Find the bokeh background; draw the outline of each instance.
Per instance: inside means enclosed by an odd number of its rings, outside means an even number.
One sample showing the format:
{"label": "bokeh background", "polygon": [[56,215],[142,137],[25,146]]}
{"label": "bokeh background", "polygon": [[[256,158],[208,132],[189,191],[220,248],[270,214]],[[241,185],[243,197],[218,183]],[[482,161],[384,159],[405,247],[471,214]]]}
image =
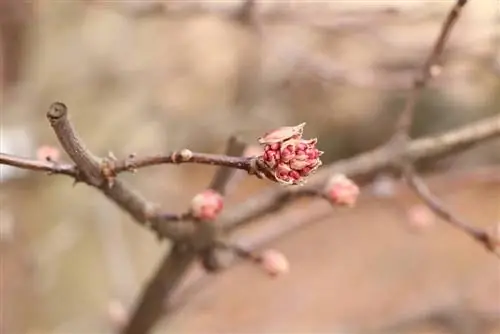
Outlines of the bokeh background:
{"label": "bokeh background", "polygon": [[[256,1],[250,20],[239,15],[242,1],[72,0],[0,0],[1,109],[0,151],[34,158],[38,147],[58,144],[44,115],[53,100],[68,104],[73,122],[90,149],[103,156],[109,152],[120,158],[134,152],[146,154],[185,148],[212,153],[221,152],[228,137],[235,132],[249,142],[273,127],[307,122],[306,136],[318,137],[327,163],[374,148],[389,138],[416,69],[422,64],[453,1],[339,1]],[[261,222],[265,226],[296,217],[298,211],[311,224],[270,243],[287,254],[293,266],[290,275],[272,281],[248,264],[239,265],[216,277],[202,278],[202,286],[180,299],[178,309],[156,328],[156,332],[195,333],[442,333],[475,334],[500,333],[500,268],[497,261],[469,239],[438,221],[397,182],[384,176],[365,190],[358,206],[352,210],[336,210],[320,220],[315,214],[330,209],[315,201]],[[67,178],[22,171],[2,165],[0,181],[1,333],[114,333],[166,248],[98,193],[83,185],[72,186]],[[500,112],[500,4],[495,0],[469,1],[445,51],[442,72],[423,93],[418,106],[413,136],[434,134]],[[497,140],[455,157],[421,167],[439,174],[429,181],[439,194],[469,220],[488,229],[500,220],[500,182],[494,178],[500,159],[500,144]],[[160,166],[122,177],[167,210],[181,212],[197,190],[204,188],[216,169],[204,166]],[[267,182],[247,178],[229,200],[230,206],[271,185]],[[195,267],[191,282],[204,275]],[[262,234],[267,232],[256,228],[244,233]]]}

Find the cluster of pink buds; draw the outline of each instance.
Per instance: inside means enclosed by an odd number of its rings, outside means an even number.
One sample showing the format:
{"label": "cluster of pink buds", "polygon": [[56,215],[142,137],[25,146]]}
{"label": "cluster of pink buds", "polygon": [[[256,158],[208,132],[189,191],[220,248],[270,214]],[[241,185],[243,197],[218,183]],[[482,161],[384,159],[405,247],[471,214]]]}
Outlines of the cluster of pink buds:
{"label": "cluster of pink buds", "polygon": [[317,139],[312,139],[306,140],[302,138],[303,130],[305,123],[291,127],[283,127],[270,132],[259,139],[259,143],[264,146],[264,152],[261,157],[264,164],[267,169],[277,182],[284,184],[303,184],[310,175],[315,172],[322,163],[319,157],[324,153],[316,148]]}
{"label": "cluster of pink buds", "polygon": [[211,189],[207,189],[202,192],[197,194],[191,201],[191,214],[196,218],[202,220],[214,220],[218,215],[221,211],[223,207],[223,197],[217,192]]}
{"label": "cluster of pink buds", "polygon": [[356,202],[358,196],[360,192],[359,187],[351,180],[342,174],[336,174],[331,177],[328,181],[326,186],[324,190],[324,195],[331,204],[352,207]]}
{"label": "cluster of pink buds", "polygon": [[282,253],[272,249],[265,250],[260,256],[261,265],[266,273],[273,277],[288,273],[289,271],[289,263],[286,257]]}

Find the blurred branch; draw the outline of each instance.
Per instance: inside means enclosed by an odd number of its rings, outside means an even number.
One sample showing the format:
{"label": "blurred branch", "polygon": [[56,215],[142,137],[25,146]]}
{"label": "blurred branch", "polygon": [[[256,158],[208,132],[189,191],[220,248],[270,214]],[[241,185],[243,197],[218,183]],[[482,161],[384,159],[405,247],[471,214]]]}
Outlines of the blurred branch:
{"label": "blurred branch", "polygon": [[407,143],[401,151],[395,151],[392,146],[384,146],[369,152],[347,159],[338,161],[322,168],[305,186],[298,188],[272,188],[248,199],[243,203],[224,214],[221,218],[221,223],[224,228],[229,231],[265,215],[279,210],[291,201],[315,192],[323,187],[328,177],[333,174],[338,173],[344,174],[352,178],[368,180],[372,178],[381,171],[392,168],[399,161],[406,159],[413,162],[425,159],[434,160],[459,152],[486,141],[500,136],[500,115],[498,115],[469,124],[460,128],[451,130],[443,134],[414,140]]}
{"label": "blurred branch", "polygon": [[164,304],[179,283],[197,254],[183,244],[175,244],[161,263],[160,263],[157,271],[138,300],[137,305],[128,323],[121,332],[123,334],[147,334],[164,312]]}
{"label": "blurred branch", "polygon": [[[409,142],[411,127],[414,117],[416,103],[422,90],[433,76],[440,74],[439,62],[450,34],[461,13],[462,8],[466,5],[467,0],[457,0],[455,4],[450,11],[442,26],[441,31],[430,53],[420,71],[416,76],[414,80],[413,87],[408,97],[404,108],[398,120],[394,136],[388,144],[389,148],[394,143],[396,151],[401,149]],[[411,188],[428,207],[439,216],[451,225],[466,233],[472,238],[483,245],[486,249],[500,258],[500,254],[495,252],[495,248],[500,246],[500,241],[495,238],[487,232],[483,230],[470,225],[453,213],[441,203],[437,196],[433,195],[429,188],[425,183],[416,173],[412,165],[412,161],[404,157],[401,160],[401,167],[403,171],[403,178]]]}
{"label": "blurred branch", "polygon": [[493,252],[496,256],[500,258],[500,254],[495,252],[496,247],[500,246],[500,241],[485,231],[469,224],[450,211],[430,190],[420,177],[416,176],[411,167],[407,166],[405,170],[405,179],[409,185],[423,202],[434,212],[440,217],[442,218],[451,225],[466,233],[475,240],[483,245],[488,251]]}
{"label": "blurred branch", "polygon": [[[223,166],[218,169],[215,174],[210,184],[209,188],[214,190],[223,195],[225,195],[227,190],[228,185],[234,175],[236,170],[227,166]],[[231,136],[228,143],[225,153],[227,156],[231,156],[240,157],[243,153],[247,145],[235,136]]]}
{"label": "blurred branch", "polygon": [[440,66],[439,62],[452,30],[460,16],[462,9],[466,4],[468,0],[457,0],[455,4],[450,11],[443,24],[439,35],[432,49],[420,71],[415,78],[413,83],[413,87],[398,121],[396,132],[398,136],[402,135],[406,136],[409,134],[413,118],[414,109],[418,98],[422,90],[427,84],[432,77],[438,75],[440,71]]}

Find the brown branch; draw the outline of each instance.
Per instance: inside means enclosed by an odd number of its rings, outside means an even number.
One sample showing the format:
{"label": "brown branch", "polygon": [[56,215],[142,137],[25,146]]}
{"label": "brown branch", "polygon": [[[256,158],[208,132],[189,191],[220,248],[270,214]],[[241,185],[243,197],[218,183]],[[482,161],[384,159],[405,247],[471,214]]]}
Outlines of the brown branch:
{"label": "brown branch", "polygon": [[416,175],[410,167],[406,167],[405,170],[405,179],[407,183],[424,203],[434,212],[446,222],[462,231],[481,244],[489,251],[494,253],[500,258],[499,254],[495,252],[495,248],[500,246],[500,241],[485,231],[469,224],[451,212],[430,190],[423,180]]}
{"label": "brown branch", "polygon": [[79,173],[78,181],[84,182],[98,189],[122,209],[133,217],[135,221],[151,229],[157,234],[159,238],[167,238],[180,241],[189,239],[194,231],[194,226],[187,224],[181,224],[170,222],[175,219],[175,215],[165,215],[158,211],[155,205],[147,201],[138,193],[131,189],[119,180],[112,180],[112,182],[105,176],[102,169],[104,160],[98,158],[93,155],[85,148],[69,120],[67,108],[64,104],[56,102],[49,109],[47,116],[62,146],[75,163]]}
{"label": "brown branch", "polygon": [[405,145],[402,151],[394,151],[391,147],[385,146],[349,159],[341,160],[324,167],[303,187],[285,188],[271,188],[248,199],[243,203],[229,211],[225,212],[221,218],[221,224],[228,230],[232,230],[248,222],[281,209],[284,205],[310,191],[320,189],[331,174],[340,173],[364,182],[369,180],[382,171],[393,167],[399,161],[404,159],[415,162],[425,159],[434,160],[452,154],[457,153],[486,141],[500,136],[500,114],[447,132],[443,134],[414,140]]}
{"label": "brown branch", "polygon": [[443,23],[440,33],[430,53],[420,71],[415,78],[413,83],[413,87],[398,121],[396,135],[401,135],[406,137],[409,134],[413,118],[413,115],[417,100],[421,92],[428,82],[439,70],[438,66],[443,52],[452,30],[461,14],[462,9],[466,4],[468,0],[457,0]]}
{"label": "brown branch", "polygon": [[[213,268],[213,272],[220,267],[217,262],[213,248],[209,247],[205,250],[198,251],[198,254],[192,251],[182,251],[182,244],[178,243],[174,243],[173,250],[166,253],[162,262],[160,263],[157,271],[138,299],[137,306],[130,318],[127,324],[122,331],[123,334],[144,333],[148,333],[165,313],[165,304],[169,302],[169,298],[173,290],[179,283],[186,273],[189,267],[198,256],[200,257],[203,265],[208,269]],[[236,169],[227,167],[220,167],[215,174],[210,184],[210,188],[222,194],[226,194],[226,188]],[[226,150],[226,154],[236,156],[241,155],[246,146],[235,137],[231,137],[228,142],[228,146]],[[216,232],[214,223],[198,222],[199,234],[204,234],[205,240],[211,240],[215,239]],[[184,219],[192,218],[185,214]]]}
{"label": "brown branch", "polygon": [[164,310],[164,303],[170,296],[179,283],[195,257],[195,253],[188,248],[184,247],[180,244],[175,244],[171,250],[159,265],[158,269],[139,299],[134,311],[129,321],[120,333],[125,334],[143,334],[148,333],[163,314]]}
{"label": "brown branch", "polygon": [[75,166],[71,164],[60,163],[49,161],[37,160],[19,157],[10,154],[0,153],[0,164],[8,165],[24,169],[35,171],[41,171],[48,172],[51,174],[60,174],[70,176],[77,179],[78,172]]}

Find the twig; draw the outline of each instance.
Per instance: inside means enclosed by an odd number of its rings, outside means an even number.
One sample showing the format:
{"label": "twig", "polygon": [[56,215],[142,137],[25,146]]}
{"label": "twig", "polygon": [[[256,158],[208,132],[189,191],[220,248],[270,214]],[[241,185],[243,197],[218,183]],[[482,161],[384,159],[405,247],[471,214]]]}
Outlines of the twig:
{"label": "twig", "polygon": [[410,167],[405,168],[405,179],[407,183],[424,203],[434,212],[446,222],[464,232],[475,240],[483,245],[488,251],[493,252],[496,256],[500,258],[500,254],[495,252],[496,247],[500,246],[500,241],[485,231],[469,224],[454,214],[434,195],[432,193],[426,184],[418,177],[414,173]]}
{"label": "twig", "polygon": [[53,161],[46,161],[24,158],[4,153],[0,153],[0,164],[8,165],[24,169],[35,171],[41,171],[48,172],[51,174],[60,174],[70,176],[77,179],[78,172],[75,166],[70,164],[51,162]]}
{"label": "twig", "polygon": [[430,79],[437,73],[439,72],[439,64],[444,48],[452,30],[460,15],[463,7],[467,4],[467,0],[457,0],[443,23],[440,33],[430,53],[420,71],[415,78],[412,89],[398,121],[396,133],[398,135],[407,135],[409,134],[413,118],[413,114],[417,100],[422,90]]}
{"label": "twig", "polygon": [[[232,180],[234,180],[237,170],[226,167],[219,167],[210,183],[209,188],[223,195],[227,195],[228,189]],[[200,261],[205,270],[209,272],[216,272],[221,269],[221,267],[217,255],[217,249],[212,245],[200,253]],[[225,154],[235,156],[242,156],[247,145],[235,136],[231,136],[228,141],[227,148],[226,146]],[[220,227],[217,222],[212,222],[207,224],[207,228],[212,229],[211,231],[214,235],[219,234]]]}
{"label": "twig", "polygon": [[96,157],[89,152],[82,143],[69,120],[67,108],[63,103],[53,103],[49,109],[47,116],[62,146],[75,163],[78,171],[78,180],[86,183],[98,189],[122,209],[127,212],[139,223],[151,229],[157,234],[159,238],[168,238],[179,241],[186,240],[191,237],[195,226],[186,223],[182,225],[171,222],[176,215],[165,215],[158,211],[155,205],[144,199],[141,195],[130,188],[119,180],[111,180],[107,178],[102,171],[102,164],[104,160]]}
{"label": "twig", "polygon": [[230,210],[225,212],[221,218],[221,223],[226,230],[230,231],[253,220],[281,209],[284,205],[295,199],[301,197],[301,193],[317,189],[323,186],[330,175],[340,173],[356,179],[369,180],[382,171],[393,167],[396,162],[404,159],[415,162],[425,159],[433,160],[468,149],[478,144],[500,136],[500,114],[447,132],[443,134],[410,141],[401,151],[394,151],[392,147],[385,146],[349,159],[341,160],[322,168],[304,187],[284,188],[272,188],[262,192],[248,199],[243,203]]}
{"label": "twig", "polygon": [[157,271],[138,300],[138,303],[128,323],[121,332],[123,334],[144,334],[149,332],[150,330],[163,314],[165,299],[166,301],[180,282],[196,255],[193,251],[180,244],[176,244],[160,264]]}

